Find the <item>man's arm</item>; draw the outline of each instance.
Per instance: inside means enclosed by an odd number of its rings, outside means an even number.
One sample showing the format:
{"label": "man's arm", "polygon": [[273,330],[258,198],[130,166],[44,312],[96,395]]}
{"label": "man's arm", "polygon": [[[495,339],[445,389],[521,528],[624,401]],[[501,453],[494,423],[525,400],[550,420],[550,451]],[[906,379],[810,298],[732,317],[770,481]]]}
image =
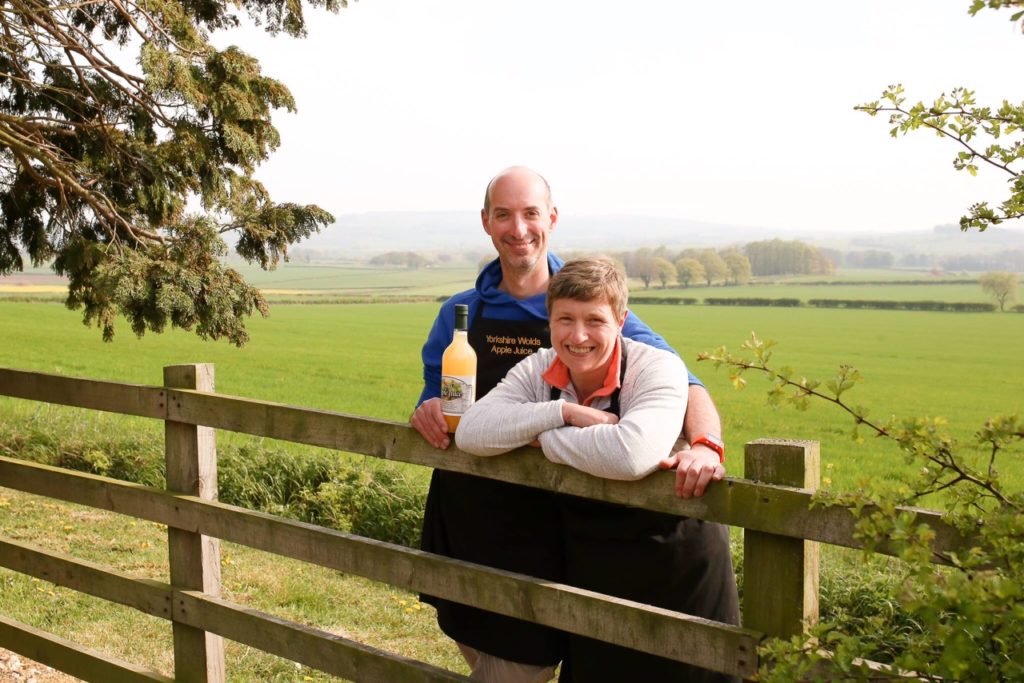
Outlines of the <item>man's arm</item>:
{"label": "man's arm", "polygon": [[[699,444],[688,449],[679,450],[661,463],[663,467],[676,466],[675,494],[683,498],[698,497],[703,495],[709,482],[722,480],[725,475],[725,467],[721,463],[717,453],[705,445]],[[688,443],[699,437],[708,434],[721,437],[721,419],[708,391],[702,385],[690,384],[688,394],[688,403],[684,421],[682,435]]]}

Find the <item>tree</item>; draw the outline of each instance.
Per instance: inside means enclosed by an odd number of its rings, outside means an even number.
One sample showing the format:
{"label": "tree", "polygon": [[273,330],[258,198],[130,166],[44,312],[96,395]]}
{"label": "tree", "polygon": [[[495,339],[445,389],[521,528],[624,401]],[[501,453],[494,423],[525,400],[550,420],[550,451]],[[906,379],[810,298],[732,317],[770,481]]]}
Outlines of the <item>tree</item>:
{"label": "tree", "polygon": [[874,249],[868,249],[870,250],[846,252],[845,261],[846,265],[853,268],[880,268],[884,269],[891,268],[895,262],[895,258],[892,252]]}
{"label": "tree", "polygon": [[652,256],[650,248],[641,248],[628,255],[626,262],[626,271],[628,276],[640,279],[643,283],[645,289],[649,288],[651,280],[657,276],[656,257]]}
{"label": "tree", "polygon": [[1015,273],[1003,272],[991,272],[983,274],[979,279],[979,282],[983,290],[994,298],[1000,307],[1000,311],[1004,311],[1006,303],[1015,299],[1019,281],[1018,277]]}
{"label": "tree", "polygon": [[371,265],[386,266],[403,266],[409,269],[418,269],[430,264],[430,260],[426,257],[418,252],[406,251],[390,251],[372,257],[369,262]]}
{"label": "tree", "polygon": [[743,252],[750,261],[752,274],[758,276],[788,274],[829,274],[835,270],[832,261],[817,248],[797,240],[784,240],[776,239],[747,243],[743,248]]}
{"label": "tree", "polygon": [[687,287],[691,281],[702,281],[705,277],[705,273],[703,265],[696,258],[688,257],[684,257],[676,261],[675,265],[677,273],[677,280]]}
{"label": "tree", "polygon": [[653,257],[653,267],[655,275],[660,283],[662,288],[666,288],[669,282],[676,279],[677,273],[675,266],[671,262],[664,258],[660,257]]}
{"label": "tree", "polygon": [[752,274],[750,260],[743,254],[735,249],[729,249],[721,253],[723,260],[727,267],[729,276],[735,285],[744,284],[750,280]]}
{"label": "tree", "polygon": [[[889,113],[890,135],[895,138],[914,130],[926,129],[955,142],[959,149],[953,163],[955,169],[976,176],[981,166],[1008,174],[1009,196],[994,209],[986,200],[973,204],[959,222],[961,230],[975,228],[980,231],[1008,220],[1024,217],[1024,102],[1014,105],[1005,99],[997,108],[978,105],[973,91],[963,87],[952,88],[948,96],[943,92],[929,105],[919,102],[909,106],[902,85],[890,85],[881,95],[881,99],[854,107],[873,116],[883,112]],[[1024,0],[973,0],[968,12],[973,16],[983,9],[1024,8]],[[1024,31],[1024,9],[1011,14],[1011,21],[1020,23]]]}
{"label": "tree", "polygon": [[[971,443],[960,443],[944,431],[945,420],[921,417],[872,421],[866,408],[850,404],[844,396],[860,380],[857,370],[845,365],[826,383],[800,376],[792,368],[771,366],[771,344],[752,337],[744,346],[754,358],[735,357],[723,348],[699,357],[731,368],[734,386],[743,386],[745,370],[764,372],[770,380],[769,399],[773,404],[788,403],[805,410],[812,399],[822,399],[851,415],[857,439],[863,429],[900,448],[916,471],[896,488],[875,488],[847,495],[822,495],[819,503],[847,505],[858,519],[856,531],[869,549],[885,542],[900,557],[901,586],[895,597],[915,625],[891,661],[871,668],[864,661],[867,638],[838,630],[835,624],[824,623],[788,641],[770,643],[762,652],[776,665],[759,673],[759,681],[815,680],[814,669],[822,659],[821,646],[832,652],[832,669],[842,671],[843,680],[882,680],[908,677],[926,681],[1024,681],[1024,499],[1024,492],[1005,489],[997,466],[1006,459],[1022,457],[1024,422],[1016,415],[989,417]],[[883,92],[884,105],[875,102],[858,108],[872,113],[891,111],[892,136],[924,127],[955,141],[961,148],[953,165],[974,175],[980,162],[999,168],[1011,175],[1010,197],[995,210],[980,201],[960,221],[960,230],[981,229],[1024,214],[1024,181],[1013,165],[1024,159],[1024,143],[1011,137],[1024,129],[1024,106],[1003,105],[997,111],[975,106],[971,91],[956,88],[950,100],[941,95],[932,106],[905,106],[900,85]],[[944,519],[966,539],[965,547],[941,554],[931,546],[935,533],[896,506],[918,504],[925,495],[945,505]],[[973,0],[970,14],[985,8],[1024,7],[1024,0]],[[972,141],[981,133],[996,141],[983,148]],[[1010,17],[1024,28],[1024,10]],[[885,628],[885,618],[877,618],[868,625]]]}
{"label": "tree", "polygon": [[709,287],[713,281],[724,279],[728,273],[728,269],[724,260],[718,254],[715,250],[709,249],[701,251],[697,257],[705,271],[704,279]]}
{"label": "tree", "polygon": [[[34,265],[49,263],[69,280],[68,307],[84,309],[84,323],[97,323],[107,341],[113,337],[116,314],[125,315],[136,334],[162,331],[168,323],[214,340],[223,337],[240,346],[248,339],[243,318],[268,308],[261,294],[219,259],[228,252],[223,234],[234,233],[237,253],[269,270],[287,255],[288,246],[334,220],[318,206],[274,202],[252,173],[280,143],[271,121],[272,110],[296,108],[287,86],[262,74],[257,60],[234,47],[218,50],[209,43],[209,32],[239,26],[239,9],[272,34],[305,35],[302,4],[290,0],[188,1],[65,3],[13,0],[0,7],[0,275],[24,269],[23,251]],[[336,12],[347,0],[309,0],[311,4]]]}
{"label": "tree", "polygon": [[[998,464],[1024,456],[1024,422],[1016,415],[988,418],[972,443],[959,443],[944,430],[945,420],[915,417],[873,421],[867,409],[846,399],[861,377],[852,366],[841,366],[834,377],[825,382],[801,376],[792,368],[772,365],[773,343],[753,336],[741,347],[754,357],[734,355],[724,348],[698,355],[698,359],[729,367],[733,386],[745,387],[745,372],[763,372],[769,380],[768,400],[773,406],[788,404],[805,411],[813,399],[830,403],[851,416],[856,439],[864,430],[901,450],[914,473],[893,486],[891,482],[873,482],[869,488],[851,494],[819,493],[815,504],[848,506],[856,520],[856,533],[865,543],[866,553],[885,543],[899,556],[899,590],[894,597],[916,627],[900,632],[902,647],[891,661],[870,669],[862,660],[870,653],[871,635],[843,632],[835,622],[814,626],[802,637],[768,643],[761,653],[773,664],[759,672],[758,680],[781,683],[797,680],[820,680],[812,673],[822,659],[822,645],[832,652],[832,665],[843,672],[842,680],[902,680],[904,672],[913,672],[913,681],[1024,681],[1024,540],[1024,491],[1008,491],[1000,477]],[[944,519],[961,533],[965,546],[940,553],[932,547],[935,532],[898,507],[918,505],[927,495],[945,502]],[[889,626],[884,615],[867,626],[883,632]]]}

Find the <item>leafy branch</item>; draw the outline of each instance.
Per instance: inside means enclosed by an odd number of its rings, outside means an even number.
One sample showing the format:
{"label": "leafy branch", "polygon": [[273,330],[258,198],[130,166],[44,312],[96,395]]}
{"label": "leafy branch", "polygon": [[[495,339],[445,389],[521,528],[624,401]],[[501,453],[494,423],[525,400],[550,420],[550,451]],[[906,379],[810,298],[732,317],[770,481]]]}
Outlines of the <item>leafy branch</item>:
{"label": "leafy branch", "polygon": [[859,430],[864,427],[876,436],[894,441],[911,459],[924,460],[923,481],[911,491],[909,502],[964,484],[970,484],[984,491],[984,495],[1004,506],[1017,506],[1000,486],[995,465],[997,455],[1013,442],[1024,439],[1024,427],[1017,417],[991,418],[978,434],[979,444],[986,448],[989,454],[987,466],[982,472],[967,464],[959,454],[955,440],[941,429],[945,424],[944,418],[892,418],[884,424],[869,420],[867,407],[848,403],[843,397],[861,378],[859,371],[850,365],[841,365],[835,376],[824,382],[804,376],[795,379],[795,371],[787,366],[775,368],[770,363],[776,341],[759,339],[754,332],[750,338],[742,343],[741,349],[752,353],[752,358],[734,355],[724,347],[697,355],[698,361],[711,361],[717,369],[724,365],[729,368],[731,381],[735,388],[745,388],[744,373],[751,369],[767,376],[771,384],[768,394],[768,403],[777,406],[786,402],[800,410],[808,410],[812,398],[834,405],[853,418],[854,425],[853,438],[863,441]]}
{"label": "leafy branch", "polygon": [[[823,491],[816,496],[816,504],[849,506],[857,520],[856,532],[868,551],[886,542],[903,562],[897,599],[915,628],[901,635],[901,647],[882,664],[869,666],[865,661],[880,650],[876,638],[888,628],[883,614],[869,619],[872,631],[851,633],[836,622],[819,623],[801,637],[768,643],[762,654],[773,664],[759,672],[760,681],[816,680],[824,646],[829,652],[831,672],[837,668],[852,680],[897,680],[912,672],[915,680],[957,680],[990,681],[1024,680],[1024,577],[1024,492],[1007,492],[1000,482],[997,462],[1024,443],[1024,424],[1018,416],[993,417],[975,435],[980,457],[973,459],[964,446],[944,432],[945,421],[939,418],[891,418],[883,424],[868,420],[866,408],[849,403],[848,393],[861,378],[857,369],[842,365],[834,377],[825,382],[798,376],[790,367],[776,368],[772,363],[774,342],[753,335],[741,345],[745,355],[734,355],[724,347],[697,355],[699,360],[728,368],[733,385],[738,389],[746,388],[745,372],[756,371],[769,380],[768,401],[773,405],[787,404],[805,411],[813,399],[834,405],[853,419],[855,439],[862,428],[898,446],[917,467],[916,477],[899,487],[840,494]],[[939,494],[946,507],[945,518],[972,541],[966,546],[938,556],[931,546],[935,533],[897,508]]]}
{"label": "leafy branch", "polygon": [[[951,140],[961,147],[953,161],[954,169],[976,176],[981,163],[1008,174],[1009,197],[994,209],[985,200],[969,206],[969,213],[960,219],[961,230],[975,228],[981,231],[1008,220],[1024,217],[1024,177],[1020,168],[1024,161],[1024,140],[1020,137],[1024,128],[1024,103],[1016,105],[1004,100],[998,108],[979,106],[973,91],[960,87],[953,89],[948,97],[944,92],[929,105],[921,102],[908,106],[902,85],[891,85],[881,94],[881,99],[854,107],[873,116],[883,112],[889,113],[890,133],[894,138],[922,128],[935,132],[938,136]],[[986,137],[989,142],[979,144]]]}
{"label": "leafy branch", "polygon": [[24,269],[24,253],[34,265],[50,264],[69,279],[68,307],[84,308],[84,322],[97,324],[109,341],[119,314],[126,317],[136,334],[161,330],[166,323],[192,330],[204,338],[225,338],[241,346],[248,338],[243,320],[254,311],[267,313],[266,301],[236,271],[219,262],[228,249],[220,234],[236,233],[236,252],[264,268],[274,268],[290,246],[334,221],[332,216],[318,206],[275,202],[253,172],[281,143],[271,117],[275,109],[295,110],[295,103],[286,85],[263,74],[258,61],[234,47],[219,50],[208,41],[210,32],[238,27],[240,11],[270,32],[305,35],[304,4],[337,11],[347,0],[212,0],[196,3],[179,0],[112,0],[104,2],[49,3],[42,0],[9,0],[0,5],[0,275]]}

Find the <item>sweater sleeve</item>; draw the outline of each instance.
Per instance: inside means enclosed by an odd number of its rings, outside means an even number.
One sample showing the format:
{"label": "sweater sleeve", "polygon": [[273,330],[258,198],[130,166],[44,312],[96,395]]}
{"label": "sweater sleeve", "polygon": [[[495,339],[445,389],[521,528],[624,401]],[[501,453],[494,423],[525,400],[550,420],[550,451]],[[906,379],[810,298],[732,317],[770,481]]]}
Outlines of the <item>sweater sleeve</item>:
{"label": "sweater sleeve", "polygon": [[656,470],[661,459],[669,455],[681,428],[687,400],[688,377],[685,365],[677,356],[667,353],[657,353],[657,357],[631,377],[629,372],[622,393],[622,415],[616,425],[598,425],[582,428],[567,426],[546,431],[540,435],[540,443],[547,458],[553,462],[565,464],[599,477],[621,480],[637,480]]}
{"label": "sweater sleeve", "polygon": [[527,445],[544,432],[564,425],[562,411],[563,399],[552,401],[543,396],[544,383],[540,378],[544,368],[543,361],[544,354],[538,353],[524,359],[512,368],[503,380],[484,397],[472,405],[462,417],[455,435],[456,445],[461,449],[479,456],[493,456]]}

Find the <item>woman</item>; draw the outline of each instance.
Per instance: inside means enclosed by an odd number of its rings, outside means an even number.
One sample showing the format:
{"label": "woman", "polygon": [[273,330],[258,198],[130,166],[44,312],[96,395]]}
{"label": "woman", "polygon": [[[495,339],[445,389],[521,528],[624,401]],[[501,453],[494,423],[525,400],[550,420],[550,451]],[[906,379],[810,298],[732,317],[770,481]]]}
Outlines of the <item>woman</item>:
{"label": "woman", "polygon": [[[629,292],[623,275],[609,258],[570,260],[550,281],[547,300],[552,348],[541,350],[517,364],[495,388],[463,415],[455,437],[459,448],[481,456],[494,456],[530,443],[540,446],[548,459],[608,479],[637,480],[655,471],[672,449],[681,429],[687,400],[688,376],[684,363],[674,354],[620,337]],[[738,603],[726,529],[720,525],[670,515],[560,495],[560,518],[551,522],[560,526],[565,540],[566,582],[576,586],[733,624],[738,623]],[[579,636],[570,636],[559,681],[726,681],[727,676]]]}

